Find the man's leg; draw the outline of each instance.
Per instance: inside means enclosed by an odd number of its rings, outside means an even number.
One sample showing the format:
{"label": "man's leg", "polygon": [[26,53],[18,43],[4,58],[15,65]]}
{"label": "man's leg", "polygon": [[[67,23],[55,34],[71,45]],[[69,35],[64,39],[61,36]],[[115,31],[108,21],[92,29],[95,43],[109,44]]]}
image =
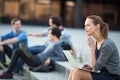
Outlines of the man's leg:
{"label": "man's leg", "polygon": [[[10,64],[8,68],[8,72],[12,72],[18,61],[20,58],[22,60],[29,66],[35,67],[40,65],[40,63],[39,59],[34,56],[28,57],[30,56],[28,56],[24,53],[23,52],[21,49],[15,49],[13,52],[12,58]],[[29,54],[27,55],[33,55],[31,54],[27,53]]]}
{"label": "man's leg", "polygon": [[[13,71],[15,66],[17,63],[19,58],[21,58],[28,66],[33,67],[37,67],[41,64],[39,60],[36,56],[32,56],[32,54],[31,53],[27,53],[27,56],[26,53],[25,53],[20,49],[15,49],[13,52],[10,64],[8,67],[7,71],[3,73],[0,75],[0,79],[7,79],[5,78],[10,79],[14,78],[13,77],[12,71]],[[24,46],[24,48],[25,48],[25,47]]]}
{"label": "man's leg", "polygon": [[5,61],[6,63],[5,56],[4,52],[0,52],[0,61],[1,63],[5,63]]}
{"label": "man's leg", "polygon": [[[38,55],[36,54],[40,53],[45,50],[46,47],[43,45],[41,46],[33,46],[28,48],[29,50],[32,54],[33,55]],[[21,70],[24,64],[23,60],[19,59],[19,61],[18,61],[16,66],[15,67],[14,71],[17,72],[19,72],[20,68]]]}
{"label": "man's leg", "polygon": [[5,69],[5,67],[9,66],[6,64],[6,60],[5,55],[6,53],[10,59],[11,58],[12,52],[13,50],[7,45],[2,46],[4,47],[4,51],[2,52],[0,52],[0,60],[1,64],[0,67],[4,69]]}
{"label": "man's leg", "polygon": [[19,46],[23,53],[24,54],[19,54],[20,57],[28,66],[35,67],[39,66],[41,63],[40,61],[36,56],[32,55],[32,53],[28,50],[27,46],[23,43],[19,43],[21,44]]}
{"label": "man's leg", "polygon": [[11,61],[9,67],[8,65],[8,69],[0,75],[0,79],[12,79],[13,77],[12,70],[13,72],[14,67],[16,64],[18,60],[19,56],[16,55],[19,53],[16,49],[16,51],[13,52],[15,53],[13,53]]}
{"label": "man's leg", "polygon": [[13,50],[10,46],[6,45],[2,46],[4,47],[4,53],[7,54],[8,57],[11,58]]}
{"label": "man's leg", "polygon": [[33,46],[28,48],[30,52],[34,55],[38,55],[36,54],[40,53],[46,49],[46,46],[42,45],[43,46]]}
{"label": "man's leg", "polygon": [[0,68],[2,69],[6,69],[6,67],[4,65],[6,61],[5,58],[5,54],[2,52],[0,52]]}
{"label": "man's leg", "polygon": [[15,67],[14,71],[15,73],[19,73],[20,70],[22,70],[24,63],[24,61],[23,60],[19,58],[19,59],[16,66]]}

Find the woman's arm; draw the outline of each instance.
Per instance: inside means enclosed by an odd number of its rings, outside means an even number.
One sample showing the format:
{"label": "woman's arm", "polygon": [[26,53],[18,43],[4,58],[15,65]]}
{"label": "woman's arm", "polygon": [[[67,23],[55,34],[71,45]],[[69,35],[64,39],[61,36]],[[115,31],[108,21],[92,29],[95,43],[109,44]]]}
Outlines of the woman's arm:
{"label": "woman's arm", "polygon": [[87,36],[87,42],[90,48],[91,52],[91,61],[92,67],[93,69],[96,64],[96,60],[95,51],[95,44],[93,38],[91,36]]}

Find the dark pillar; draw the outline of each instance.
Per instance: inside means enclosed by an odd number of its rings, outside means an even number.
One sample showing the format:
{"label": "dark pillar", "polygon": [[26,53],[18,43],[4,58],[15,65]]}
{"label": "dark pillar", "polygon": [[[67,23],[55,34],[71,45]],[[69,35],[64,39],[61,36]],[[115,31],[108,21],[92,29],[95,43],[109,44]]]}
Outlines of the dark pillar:
{"label": "dark pillar", "polygon": [[82,3],[83,5],[83,0],[76,0],[76,6],[75,17],[75,21],[74,19],[75,23],[74,21],[76,27],[82,27],[83,26],[82,19],[82,12],[83,14],[82,10],[83,12],[82,8],[83,10]]}
{"label": "dark pillar", "polygon": [[61,3],[61,15],[62,21],[62,25],[65,26],[65,1],[67,0],[62,0]]}

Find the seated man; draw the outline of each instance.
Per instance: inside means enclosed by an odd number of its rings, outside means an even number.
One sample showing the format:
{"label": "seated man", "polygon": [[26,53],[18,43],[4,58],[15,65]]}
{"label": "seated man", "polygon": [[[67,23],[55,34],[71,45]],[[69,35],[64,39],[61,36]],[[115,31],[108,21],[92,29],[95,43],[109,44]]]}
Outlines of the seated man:
{"label": "seated man", "polygon": [[36,55],[32,55],[32,54],[23,43],[20,45],[20,50],[19,48],[14,50],[12,57],[11,62],[7,70],[8,71],[6,71],[0,75],[0,79],[12,79],[13,77],[13,76],[12,72],[14,68],[17,63],[18,59],[21,58],[28,66],[33,68],[35,67],[39,67],[41,65],[47,66],[54,62],[55,61],[65,61],[66,59],[63,53],[63,51],[60,45],[59,40],[59,39],[61,35],[61,31],[57,28],[50,28],[48,32],[49,43],[46,49],[41,53],[35,56]]}
{"label": "seated man", "polygon": [[[71,36],[63,26],[61,26],[61,18],[58,16],[51,16],[49,19],[49,23],[50,27],[42,32],[43,33],[40,32],[36,34],[34,34],[32,33],[27,35],[32,36],[39,36],[37,37],[47,36],[48,32],[49,29],[55,27],[55,28],[59,28],[60,32],[61,30],[60,42],[63,50],[72,50],[73,55],[75,55],[76,51],[74,46],[71,40]],[[34,55],[38,55],[36,54],[40,53],[45,50],[48,45],[47,45],[49,41],[46,41],[44,45],[38,45],[30,47],[29,46],[29,51]],[[21,65],[21,64],[16,66],[18,67],[15,69],[15,72],[19,72],[20,70],[21,69],[22,69],[23,64]]]}
{"label": "seated man", "polygon": [[[42,32],[40,32],[36,34],[34,34],[32,33],[27,35],[32,36],[39,36],[37,37],[47,36],[48,33],[48,29],[54,27],[58,27],[61,31],[61,35],[60,39],[61,45],[64,50],[72,50],[72,53],[75,54],[76,52],[76,50],[71,40],[71,36],[67,31],[62,25],[62,21],[60,17],[58,16],[51,16],[49,19],[49,25],[50,27]],[[42,46],[34,46],[29,48],[29,50],[35,54],[39,53],[37,52],[41,52],[46,48],[43,44]]]}
{"label": "seated man", "polygon": [[[21,20],[17,18],[13,18],[11,21],[11,25],[13,29],[13,30],[1,36],[1,39],[0,46],[3,46],[3,50],[1,51],[0,52],[0,60],[4,65],[5,61],[5,55],[6,53],[8,57],[11,58],[12,53],[14,49],[20,47],[17,45],[20,45],[18,44],[22,42],[27,45],[28,44],[27,35],[25,31],[21,30],[21,26],[22,28],[21,24]],[[9,46],[9,44],[12,44],[12,47]]]}

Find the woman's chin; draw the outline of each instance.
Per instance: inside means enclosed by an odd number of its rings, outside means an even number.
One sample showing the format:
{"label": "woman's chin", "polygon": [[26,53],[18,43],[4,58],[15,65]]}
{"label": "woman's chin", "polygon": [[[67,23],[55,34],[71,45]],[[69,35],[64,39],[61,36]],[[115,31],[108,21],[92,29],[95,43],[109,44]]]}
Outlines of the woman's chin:
{"label": "woman's chin", "polygon": [[88,34],[87,32],[86,35],[90,36],[89,32]]}

